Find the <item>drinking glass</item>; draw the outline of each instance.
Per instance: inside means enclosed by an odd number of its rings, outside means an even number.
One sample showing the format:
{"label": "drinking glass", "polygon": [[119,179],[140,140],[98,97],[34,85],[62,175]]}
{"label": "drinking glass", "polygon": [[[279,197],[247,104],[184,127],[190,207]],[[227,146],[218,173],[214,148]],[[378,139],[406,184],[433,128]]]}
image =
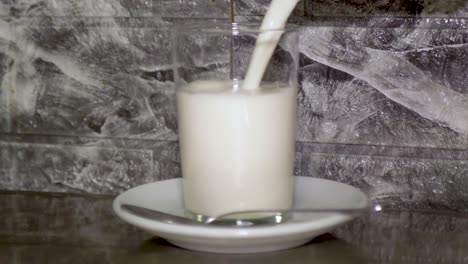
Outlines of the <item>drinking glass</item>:
{"label": "drinking glass", "polygon": [[[298,33],[294,27],[281,30],[261,31],[258,24],[198,24],[176,28],[173,35],[173,53],[179,138],[182,168],[184,205],[187,213],[192,217],[199,220],[234,211],[280,209],[287,209],[291,207],[293,198],[293,171],[294,167],[297,101]],[[253,75],[262,76],[260,86],[253,89],[244,89],[244,81],[258,37],[272,34],[280,37],[279,42],[269,60],[264,73],[255,64],[251,68]],[[279,222],[285,217],[280,215],[250,214],[244,217],[254,220],[271,218],[274,222]],[[260,42],[257,49],[262,50],[265,44]]]}

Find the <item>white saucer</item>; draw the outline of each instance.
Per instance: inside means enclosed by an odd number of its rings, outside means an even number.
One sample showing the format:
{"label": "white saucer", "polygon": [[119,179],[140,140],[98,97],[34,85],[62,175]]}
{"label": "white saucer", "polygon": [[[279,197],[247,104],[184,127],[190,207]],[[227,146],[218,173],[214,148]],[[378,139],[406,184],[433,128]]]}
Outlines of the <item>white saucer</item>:
{"label": "white saucer", "polygon": [[[128,203],[181,216],[184,216],[181,188],[181,179],[171,179],[138,186],[121,194],[114,200],[113,207],[117,215],[125,221],[152,234],[165,239],[175,245],[192,250],[222,253],[253,253],[280,250],[299,246],[308,242],[317,236],[323,234],[352,219],[350,215],[335,213],[325,213],[303,214],[293,217],[294,221],[288,222],[274,226],[231,228],[226,227],[192,226],[177,224],[171,224],[144,219],[121,210],[120,203]],[[325,208],[329,207],[340,208],[359,208],[367,206],[367,196],[359,190],[348,185],[332,181],[307,177],[295,176],[295,208]]]}

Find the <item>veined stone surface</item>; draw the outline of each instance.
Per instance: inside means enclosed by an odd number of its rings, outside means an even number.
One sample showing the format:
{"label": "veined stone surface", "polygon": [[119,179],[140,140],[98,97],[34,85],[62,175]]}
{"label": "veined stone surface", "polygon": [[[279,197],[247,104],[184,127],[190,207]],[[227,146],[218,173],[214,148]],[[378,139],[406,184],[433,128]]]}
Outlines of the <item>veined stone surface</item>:
{"label": "veined stone surface", "polygon": [[[202,21],[229,21],[231,4],[225,0],[146,1],[142,0],[59,1],[49,0],[10,0],[0,3],[0,189],[114,194],[139,184],[181,176],[178,152],[171,51],[171,30],[175,24]],[[443,209],[467,212],[468,195],[468,67],[468,15],[466,1],[452,1],[448,4],[441,0],[409,1],[366,1],[304,0],[297,7],[291,21],[301,24],[300,59],[299,122],[296,167],[296,175],[319,177],[346,182],[365,190],[375,199],[387,199],[394,207]],[[235,1],[234,10],[237,21],[260,19],[270,1],[256,0]],[[246,57],[241,48],[236,56]]]}

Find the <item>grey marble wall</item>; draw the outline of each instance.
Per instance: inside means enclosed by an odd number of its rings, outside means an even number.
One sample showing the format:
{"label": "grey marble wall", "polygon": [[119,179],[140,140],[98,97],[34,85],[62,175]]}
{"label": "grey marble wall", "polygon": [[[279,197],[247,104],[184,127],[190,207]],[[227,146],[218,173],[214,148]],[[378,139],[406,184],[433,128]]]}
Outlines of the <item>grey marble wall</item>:
{"label": "grey marble wall", "polygon": [[[232,11],[228,0],[76,0],[72,1],[40,0],[3,0],[0,5],[0,189],[96,193],[116,193],[142,183],[180,176],[175,116],[173,78],[171,69],[169,32],[173,25],[203,19],[214,21],[229,21],[233,12],[235,21],[255,21],[261,19],[270,0],[236,0]],[[290,22],[302,25],[299,106],[299,128],[297,142],[296,174],[331,179],[349,183],[364,189],[375,199],[385,199],[400,207],[468,211],[468,1],[416,0],[406,1],[304,0],[297,7]]]}

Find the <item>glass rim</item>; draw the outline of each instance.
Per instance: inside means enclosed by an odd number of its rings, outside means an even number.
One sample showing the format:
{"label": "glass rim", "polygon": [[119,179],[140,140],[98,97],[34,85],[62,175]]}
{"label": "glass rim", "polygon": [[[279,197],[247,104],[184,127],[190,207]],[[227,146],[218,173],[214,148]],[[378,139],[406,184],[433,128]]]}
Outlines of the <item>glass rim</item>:
{"label": "glass rim", "polygon": [[212,23],[206,22],[199,22],[188,25],[184,25],[182,24],[174,26],[173,31],[176,33],[192,33],[192,34],[197,32],[203,34],[219,34],[223,35],[230,34],[259,34],[265,32],[280,32],[278,33],[294,32],[298,30],[299,26],[292,24],[288,24],[285,28],[275,29],[260,29],[262,23],[256,22],[216,22]]}

